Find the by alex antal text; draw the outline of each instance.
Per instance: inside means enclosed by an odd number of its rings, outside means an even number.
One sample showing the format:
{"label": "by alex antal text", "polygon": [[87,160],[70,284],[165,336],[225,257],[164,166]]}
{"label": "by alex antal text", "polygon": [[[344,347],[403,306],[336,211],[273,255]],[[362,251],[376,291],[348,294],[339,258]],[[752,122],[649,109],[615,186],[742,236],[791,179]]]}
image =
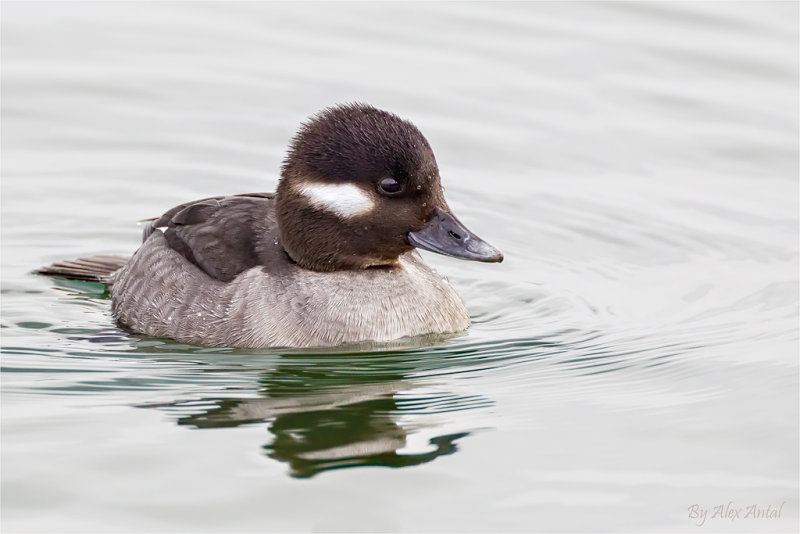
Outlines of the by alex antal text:
{"label": "by alex antal text", "polygon": [[734,521],[741,520],[761,520],[780,519],[785,502],[782,502],[778,505],[770,504],[764,505],[756,504],[740,505],[730,500],[727,504],[721,504],[708,507],[697,504],[693,504],[688,507],[688,518],[695,521],[696,526],[703,526],[707,521],[718,520]]}

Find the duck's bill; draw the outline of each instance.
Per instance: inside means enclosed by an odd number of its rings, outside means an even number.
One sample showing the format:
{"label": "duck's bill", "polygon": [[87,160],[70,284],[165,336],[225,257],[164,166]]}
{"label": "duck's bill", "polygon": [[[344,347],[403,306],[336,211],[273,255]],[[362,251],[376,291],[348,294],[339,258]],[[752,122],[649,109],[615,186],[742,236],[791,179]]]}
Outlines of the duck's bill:
{"label": "duck's bill", "polygon": [[434,216],[427,226],[420,231],[407,233],[408,243],[418,248],[462,259],[486,262],[501,262],[504,258],[500,251],[471,232],[450,212],[436,208]]}

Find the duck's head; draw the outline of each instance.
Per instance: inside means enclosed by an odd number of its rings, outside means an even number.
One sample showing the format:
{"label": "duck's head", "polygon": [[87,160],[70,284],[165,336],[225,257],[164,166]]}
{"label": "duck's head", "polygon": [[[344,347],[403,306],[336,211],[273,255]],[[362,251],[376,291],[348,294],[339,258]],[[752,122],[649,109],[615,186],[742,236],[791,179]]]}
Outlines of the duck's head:
{"label": "duck's head", "polygon": [[350,104],[325,109],[302,126],[292,141],[282,168],[282,175],[277,191],[277,215],[282,245],[292,259],[305,268],[322,271],[390,266],[396,263],[399,256],[415,247],[459,258],[488,262],[500,262],[504,258],[499,251],[472,233],[452,214],[443,194],[437,163],[429,143],[415,126],[393,114],[363,104]]}

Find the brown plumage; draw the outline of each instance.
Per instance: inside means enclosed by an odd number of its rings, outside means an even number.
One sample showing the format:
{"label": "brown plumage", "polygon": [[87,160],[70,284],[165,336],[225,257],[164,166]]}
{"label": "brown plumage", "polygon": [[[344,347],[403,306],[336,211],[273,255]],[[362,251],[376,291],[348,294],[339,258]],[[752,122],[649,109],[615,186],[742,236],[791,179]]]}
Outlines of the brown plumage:
{"label": "brown plumage", "polygon": [[478,261],[501,261],[501,253],[472,234],[449,211],[441,187],[435,158],[428,142],[415,126],[395,115],[364,105],[351,104],[325,110],[302,127],[290,145],[276,194],[262,193],[204,199],[179,205],[145,225],[142,245],[130,259],[101,257],[64,262],[42,269],[41,273],[104,281],[110,285],[113,310],[120,322],[137,332],[202,345],[226,345],[246,347],[327,346],[366,341],[386,341],[408,336],[455,333],[467,329],[470,319],[462,302],[450,285],[423,262],[414,246]]}

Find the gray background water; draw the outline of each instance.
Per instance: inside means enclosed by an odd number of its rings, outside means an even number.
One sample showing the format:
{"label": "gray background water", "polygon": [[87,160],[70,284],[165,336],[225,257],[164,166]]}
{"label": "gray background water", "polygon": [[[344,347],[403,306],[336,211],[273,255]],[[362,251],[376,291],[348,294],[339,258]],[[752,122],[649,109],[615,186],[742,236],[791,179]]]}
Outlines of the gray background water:
{"label": "gray background water", "polygon": [[[372,530],[495,531],[798,531],[798,3],[263,4],[165,3],[2,3],[2,526],[5,531],[245,531]],[[100,286],[51,281],[28,273],[48,261],[98,253],[131,254],[141,236],[135,224],[180,202],[217,194],[273,190],[284,148],[300,121],[325,106],[354,99],[389,109],[417,123],[436,151],[449,201],[464,222],[507,254],[502,265],[478,265],[426,255],[463,295],[475,323],[468,335],[434,347],[402,346],[379,352],[322,354],[200,349],[117,331]],[[735,506],[784,504],[780,520],[709,520],[700,528],[687,516],[690,505],[708,508],[731,501]]]}

